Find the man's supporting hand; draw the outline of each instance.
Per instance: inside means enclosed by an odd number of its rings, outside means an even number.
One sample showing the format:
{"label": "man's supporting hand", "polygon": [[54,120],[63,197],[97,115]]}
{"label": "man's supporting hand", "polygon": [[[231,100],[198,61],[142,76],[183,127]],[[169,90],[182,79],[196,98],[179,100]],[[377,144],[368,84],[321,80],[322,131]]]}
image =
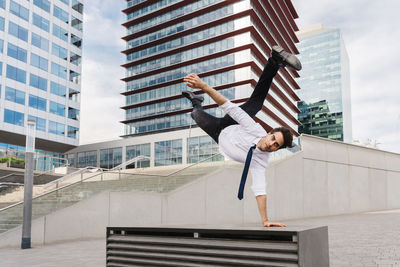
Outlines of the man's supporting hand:
{"label": "man's supporting hand", "polygon": [[263,223],[264,227],[286,227],[286,225],[281,223],[268,221],[264,221]]}
{"label": "man's supporting hand", "polygon": [[264,227],[286,227],[286,225],[281,223],[276,222],[272,222],[268,220],[267,211],[266,199],[267,199],[266,195],[257,195],[256,198],[259,211],[263,224]]}

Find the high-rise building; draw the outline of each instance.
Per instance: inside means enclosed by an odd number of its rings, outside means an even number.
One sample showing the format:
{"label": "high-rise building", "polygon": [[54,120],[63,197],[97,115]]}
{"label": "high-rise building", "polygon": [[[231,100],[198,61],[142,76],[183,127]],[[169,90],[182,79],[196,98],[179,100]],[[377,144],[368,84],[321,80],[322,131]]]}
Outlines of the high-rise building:
{"label": "high-rise building", "polygon": [[339,29],[331,29],[323,28],[321,23],[300,30],[297,34],[300,40],[298,46],[300,53],[300,58],[303,66],[302,73],[302,77],[297,80],[302,89],[298,92],[302,101],[298,102],[298,106],[301,111],[298,116],[299,121],[303,124],[299,127],[299,132],[342,141],[351,142],[352,138],[351,106],[349,60],[341,33]]}
{"label": "high-rise building", "polygon": [[[85,146],[75,149],[68,156],[73,161],[75,157],[78,166],[84,166],[97,161],[98,166],[115,166],[115,162],[124,161],[143,154],[151,158],[147,165],[156,166],[196,162],[217,152],[217,144],[196,126],[190,116],[191,106],[188,100],[181,95],[182,90],[189,90],[183,81],[183,77],[190,73],[197,73],[206,82],[235,103],[245,102],[251,94],[270,54],[272,46],[278,44],[291,53],[299,54],[295,44],[298,40],[294,32],[298,29],[294,20],[298,16],[290,0],[277,1],[247,0],[203,0],[199,1],[177,0],[148,1],[130,0],[123,12],[128,20],[123,24],[127,32],[123,38],[126,42],[126,48],[122,53],[126,55],[126,62],[122,65],[126,70],[124,95],[126,99],[125,104],[122,108],[127,112],[124,119],[125,128],[124,141],[111,142]],[[267,131],[278,126],[287,126],[296,136],[299,123],[297,117],[298,110],[296,103],[299,99],[294,90],[300,88],[294,79],[300,76],[294,69],[281,68],[275,79],[262,111],[257,114],[256,119]],[[217,116],[223,116],[221,109],[206,95],[203,104],[206,111]]]}
{"label": "high-rise building", "polygon": [[0,99],[0,147],[4,149],[11,148],[24,151],[25,141],[25,129],[28,120],[36,120],[36,147],[40,152],[58,155],[78,145],[80,124],[79,123],[81,80],[81,75],[83,4],[81,0],[0,0],[0,84],[1,88]]}

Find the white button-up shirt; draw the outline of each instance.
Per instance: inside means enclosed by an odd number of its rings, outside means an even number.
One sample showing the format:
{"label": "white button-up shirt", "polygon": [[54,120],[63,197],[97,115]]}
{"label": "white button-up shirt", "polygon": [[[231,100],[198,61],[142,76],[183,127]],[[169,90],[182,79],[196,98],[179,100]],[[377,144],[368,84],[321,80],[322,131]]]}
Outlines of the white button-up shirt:
{"label": "white button-up shirt", "polygon": [[[267,133],[261,125],[257,123],[244,111],[237,105],[229,101],[220,106],[224,112],[231,116],[239,124],[232,125],[227,127],[222,130],[219,136],[219,151],[225,156],[233,160],[244,163],[246,159],[250,147],[258,143],[261,138],[267,134]],[[266,190],[265,169],[268,163],[269,156],[269,152],[264,152],[256,148],[253,153],[253,154],[249,169],[252,175],[253,181],[252,190],[256,196],[266,194]]]}

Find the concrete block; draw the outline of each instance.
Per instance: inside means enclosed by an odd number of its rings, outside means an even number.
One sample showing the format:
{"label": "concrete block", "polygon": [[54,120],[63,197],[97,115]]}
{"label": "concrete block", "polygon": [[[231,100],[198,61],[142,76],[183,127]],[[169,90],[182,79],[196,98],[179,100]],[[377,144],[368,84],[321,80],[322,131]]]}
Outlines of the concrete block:
{"label": "concrete block", "polygon": [[[259,214],[256,198],[252,190],[251,191],[252,178],[250,174],[249,177],[248,183],[245,188],[244,197],[242,201],[243,203],[243,223],[246,224],[252,223],[256,223],[261,225],[261,218]],[[267,196],[267,204],[268,202],[268,194]],[[267,188],[268,186],[268,181],[267,183]],[[236,193],[238,189],[237,187],[236,191]],[[267,213],[268,211],[268,206],[267,208]]]}
{"label": "concrete block", "polygon": [[276,216],[276,212],[274,203],[276,202],[275,182],[276,178],[275,177],[275,167],[273,166],[269,166],[266,171],[267,191],[267,215],[270,220],[275,220]]}
{"label": "concrete block", "polygon": [[166,196],[166,206],[162,209],[165,210],[166,216],[166,220],[162,222],[169,224],[205,224],[206,222],[206,179],[201,179],[178,189],[172,192]]}
{"label": "concrete block", "polygon": [[110,192],[110,201],[109,205],[110,209],[109,216],[109,226],[124,226],[129,227],[151,225],[159,225],[162,221],[162,195],[155,193],[144,193],[131,191],[133,192]]}
{"label": "concrete block", "polygon": [[374,210],[386,209],[387,207],[387,182],[386,171],[374,169],[369,169],[369,201],[370,199],[369,209],[373,211]]}
{"label": "concrete block", "polygon": [[397,154],[385,152],[385,158],[387,170],[394,171],[400,171],[400,154]]}
{"label": "concrete block", "polygon": [[366,155],[368,155],[369,161],[369,165],[367,165],[371,168],[386,169],[387,167],[385,152],[383,151],[372,149],[366,149]]}
{"label": "concrete block", "polygon": [[349,158],[348,149],[347,151],[347,146],[342,143],[332,142],[326,142],[326,149],[327,161],[331,162],[338,163],[348,164]]}
{"label": "concrete block", "polygon": [[350,192],[350,212],[356,212],[367,211],[369,208],[369,179],[368,168],[361,167],[355,166],[349,166]]}
{"label": "concrete block", "polygon": [[304,213],[303,210],[303,198],[304,200],[303,191],[303,161],[301,156],[295,155],[297,156],[292,157],[287,160],[282,161],[276,164],[275,169],[275,176],[276,178],[274,182],[275,186],[275,192],[274,203],[271,203],[275,206],[276,216],[277,220],[289,219],[302,217]]}
{"label": "concrete block", "polygon": [[355,145],[350,145],[348,146],[349,164],[358,166],[363,167],[368,167],[370,159],[369,158],[370,156],[368,152],[367,151],[368,149],[363,147],[353,146]]}
{"label": "concrete block", "polygon": [[304,205],[303,203],[304,215],[306,217],[317,216],[321,216],[326,215],[329,209],[328,200],[328,188],[327,171],[326,167],[327,163],[325,162],[304,159],[304,180],[303,184],[304,196]]}
{"label": "concrete block", "polygon": [[341,214],[349,212],[350,202],[350,185],[349,172],[348,165],[332,163],[327,163],[328,171],[328,187],[329,209],[329,215]]}
{"label": "concrete block", "polygon": [[[0,234],[0,248],[11,247],[16,247],[20,248],[22,239],[22,226],[20,226]],[[31,247],[39,246],[44,245],[44,234],[45,218],[44,217],[33,220],[31,226]]]}
{"label": "concrete block", "polygon": [[[206,224],[243,224],[243,214],[244,202],[237,199],[237,192],[240,181],[242,171],[241,168],[225,168],[219,172],[215,173],[212,178],[206,178],[206,220]],[[248,192],[245,198],[251,197]],[[249,187],[248,183],[245,187]]]}
{"label": "concrete block", "polygon": [[55,212],[46,216],[45,235],[45,243],[49,243],[61,241],[94,238],[100,238],[105,237],[105,228],[108,224],[108,214],[109,194],[108,192],[104,192],[71,206]]}
{"label": "concrete block", "polygon": [[327,152],[326,143],[328,142],[322,139],[304,136],[302,136],[301,141],[301,145],[303,152],[304,159],[305,158],[310,159],[327,160]]}
{"label": "concrete block", "polygon": [[394,172],[388,171],[386,172],[387,176],[387,208],[392,209],[396,208],[396,209],[400,208],[400,172]]}

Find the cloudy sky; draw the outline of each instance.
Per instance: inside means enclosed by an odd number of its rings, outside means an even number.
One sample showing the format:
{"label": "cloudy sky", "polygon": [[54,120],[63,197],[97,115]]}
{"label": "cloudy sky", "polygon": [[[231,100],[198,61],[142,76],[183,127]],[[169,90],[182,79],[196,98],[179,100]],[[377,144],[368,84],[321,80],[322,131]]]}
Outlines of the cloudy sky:
{"label": "cloudy sky", "polygon": [[[364,144],[370,139],[378,143],[379,148],[390,151],[400,153],[400,145],[398,141],[400,130],[400,90],[399,81],[395,78],[400,76],[400,55],[399,51],[400,43],[400,28],[397,16],[400,9],[400,0],[349,0],[345,1],[329,0],[292,0],[300,18],[296,20],[299,28],[318,23],[322,23],[324,27],[341,29],[350,60],[352,104],[353,138]],[[121,24],[126,20],[121,11],[125,6],[125,0],[102,0],[100,6],[98,0],[85,0],[82,90],[81,121],[80,144],[114,139],[123,134],[123,126],[119,121],[124,119],[124,112],[118,108],[124,104],[124,98],[119,93],[124,92],[124,85],[120,80],[124,75],[124,70],[119,66],[124,63],[124,58],[120,52],[124,47],[124,43],[120,38],[126,34]]]}

